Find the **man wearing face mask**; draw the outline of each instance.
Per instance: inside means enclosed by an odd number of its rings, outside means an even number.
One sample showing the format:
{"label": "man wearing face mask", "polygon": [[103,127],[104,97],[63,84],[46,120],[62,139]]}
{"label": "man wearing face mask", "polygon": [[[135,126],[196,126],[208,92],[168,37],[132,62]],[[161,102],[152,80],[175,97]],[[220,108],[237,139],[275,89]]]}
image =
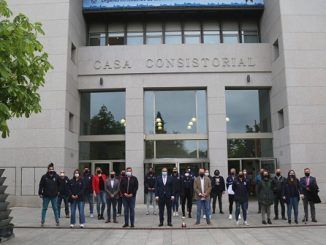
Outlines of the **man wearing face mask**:
{"label": "man wearing face mask", "polygon": [[272,183],[274,195],[274,213],[275,215],[274,220],[278,220],[279,218],[279,214],[278,205],[280,202],[281,210],[282,220],[286,220],[285,213],[285,205],[283,197],[283,192],[286,179],[281,175],[281,170],[279,169],[277,169],[274,178],[272,179]]}
{"label": "man wearing face mask", "polygon": [[125,228],[129,226],[129,219],[130,221],[130,227],[134,229],[135,214],[135,210],[136,196],[138,189],[138,179],[134,176],[132,174],[132,169],[133,168],[129,167],[126,170],[126,177],[121,178],[120,187],[120,192],[121,192],[124,209],[124,216],[125,222],[123,226],[123,228]]}
{"label": "man wearing face mask", "polygon": [[182,215],[184,219],[185,217],[185,208],[187,202],[187,206],[188,218],[191,218],[192,208],[193,190],[193,178],[190,174],[188,170],[187,170],[183,177],[181,181],[181,197]]}
{"label": "man wearing face mask", "polygon": [[174,167],[173,170],[172,176],[173,180],[174,192],[174,197],[175,197],[172,203],[172,206],[173,216],[179,216],[178,209],[179,211],[179,203],[181,188],[181,179],[178,173],[177,168]]}
{"label": "man wearing face mask", "polygon": [[147,210],[146,215],[149,215],[150,213],[150,203],[152,203],[153,207],[153,214],[156,215],[156,201],[154,200],[155,198],[155,187],[156,177],[154,173],[153,168],[150,168],[148,174],[145,176],[144,181],[144,185],[146,198]]}
{"label": "man wearing face mask", "polygon": [[84,193],[85,203],[86,201],[89,203],[90,217],[92,218],[94,217],[93,212],[94,206],[93,197],[93,193],[92,180],[93,176],[91,174],[89,167],[84,167],[83,177],[84,187]]}
{"label": "man wearing face mask", "polygon": [[97,168],[96,171],[96,175],[94,175],[92,180],[93,194],[95,198],[97,206],[98,221],[99,220],[104,220],[104,212],[106,204],[106,197],[105,189],[106,175],[103,173],[102,172],[101,168]]}
{"label": "man wearing face mask", "polygon": [[230,171],[230,175],[227,177],[226,181],[226,185],[228,193],[229,205],[229,218],[231,221],[232,217],[233,208],[234,200],[234,192],[232,188],[233,183],[236,177],[236,171],[233,167]]}
{"label": "man wearing face mask", "polygon": [[[117,217],[121,216],[122,210],[122,195],[120,190],[119,195],[118,202],[117,207],[118,205],[117,212]],[[119,177],[118,177],[120,184],[121,182],[121,180],[126,177],[126,171],[124,170],[122,170]]]}
{"label": "man wearing face mask", "polygon": [[110,223],[111,221],[111,207],[112,205],[113,215],[113,221],[114,223],[118,223],[116,218],[117,216],[117,211],[116,207],[117,205],[117,201],[119,197],[119,193],[120,183],[118,179],[116,178],[115,177],[115,173],[113,170],[110,174],[110,178],[107,178],[105,185],[105,189],[107,198],[107,218],[106,223]]}
{"label": "man wearing face mask", "polygon": [[50,201],[52,206],[56,223],[57,226],[59,226],[58,205],[58,200],[57,196],[58,196],[60,182],[59,181],[59,177],[54,170],[54,165],[55,164],[51,163],[48,166],[48,170],[46,174],[42,176],[42,177],[39,184],[39,190],[38,194],[43,200],[42,208],[41,225],[43,227],[45,222],[46,214],[49,203]]}
{"label": "man wearing face mask", "polygon": [[[258,197],[260,204],[261,202],[262,216],[262,224],[272,224],[270,217],[271,211],[271,205],[273,204],[274,198],[272,183],[268,171],[265,170],[263,173],[262,180],[259,184],[257,190]],[[266,213],[267,215],[267,223],[266,220]]]}
{"label": "man wearing face mask", "polygon": [[[211,177],[208,169],[205,169],[205,171],[204,175],[209,178],[212,183],[212,175]],[[209,206],[209,212],[210,218],[211,220],[212,212],[211,201],[211,197],[210,195]],[[203,218],[204,219],[206,219],[206,215],[204,213]]]}
{"label": "man wearing face mask", "polygon": [[235,211],[236,224],[239,225],[239,223],[240,207],[241,207],[243,215],[244,225],[248,225],[247,220],[247,212],[249,193],[249,187],[244,175],[242,171],[240,171],[238,176],[234,181],[232,187],[232,188],[234,192],[234,199],[236,203],[236,213]]}
{"label": "man wearing face mask", "polygon": [[311,214],[311,221],[313,222],[317,222],[316,218],[315,203],[319,203],[321,202],[319,196],[318,197],[319,188],[317,184],[316,178],[311,176],[310,173],[310,169],[305,167],[304,171],[305,177],[300,178],[300,187],[301,195],[300,195],[303,202],[304,211],[305,215],[303,219],[303,222],[307,222],[309,214],[308,209],[308,205],[309,203]]}
{"label": "man wearing face mask", "polygon": [[220,172],[219,170],[215,170],[214,172],[214,176],[212,178],[212,188],[211,197],[213,200],[212,204],[213,214],[215,214],[216,208],[216,201],[218,197],[219,210],[220,214],[223,214],[222,207],[222,196],[225,192],[225,182],[223,177],[221,175],[220,177]]}
{"label": "man wearing face mask", "polygon": [[62,201],[64,202],[65,208],[65,212],[66,218],[69,218],[69,205],[68,201],[69,189],[69,179],[66,175],[65,177],[65,173],[62,169],[60,172],[59,184],[58,203],[58,215],[60,219],[61,207]]}
{"label": "man wearing face mask", "polygon": [[[264,169],[260,169],[260,171],[257,175],[255,179],[256,193],[257,197],[258,196],[257,191],[257,189],[259,185],[262,180],[262,176],[264,171]],[[258,200],[258,213],[261,213],[261,203],[259,202],[259,198]]]}
{"label": "man wearing face mask", "polygon": [[157,203],[158,201],[159,209],[159,227],[163,226],[164,218],[164,211],[166,205],[167,213],[167,224],[168,226],[172,226],[172,203],[175,197],[174,194],[173,178],[170,176],[168,176],[167,168],[163,168],[162,171],[162,175],[157,177],[155,185],[155,196]]}
{"label": "man wearing face mask", "polygon": [[199,172],[199,176],[195,178],[194,183],[194,187],[195,197],[197,205],[197,210],[196,225],[200,224],[201,211],[203,210],[204,213],[206,217],[206,220],[207,224],[211,224],[210,220],[209,205],[211,189],[212,189],[211,185],[211,181],[209,177],[205,176],[205,170],[200,168]]}

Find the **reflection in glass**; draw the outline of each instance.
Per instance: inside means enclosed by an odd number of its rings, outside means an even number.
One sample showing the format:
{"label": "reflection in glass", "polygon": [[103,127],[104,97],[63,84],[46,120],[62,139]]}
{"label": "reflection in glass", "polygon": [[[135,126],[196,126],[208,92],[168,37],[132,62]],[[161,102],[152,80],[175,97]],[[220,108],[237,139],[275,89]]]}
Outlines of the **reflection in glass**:
{"label": "reflection in glass", "polygon": [[80,142],[79,145],[80,156],[79,157],[80,160],[98,160],[125,159],[125,142]]}
{"label": "reflection in glass", "polygon": [[145,91],[145,130],[147,134],[182,134],[207,133],[207,126],[206,119],[207,115],[206,94],[206,90],[185,90],[183,91]]}
{"label": "reflection in glass", "polygon": [[143,33],[141,32],[128,32],[127,35],[127,44],[130,45],[142,45],[143,43]]}
{"label": "reflection in glass", "polygon": [[201,33],[200,35],[200,30],[196,31],[184,31],[184,39],[186,44],[197,44],[201,43],[200,37]]}
{"label": "reflection in glass", "polygon": [[162,32],[147,32],[146,35],[146,44],[162,44]]}
{"label": "reflection in glass", "polygon": [[227,121],[227,129],[228,133],[250,133],[271,132],[271,120],[270,107],[269,90],[226,90],[226,111],[228,120]]}
{"label": "reflection in glass", "polygon": [[109,32],[108,35],[108,45],[124,45],[125,38],[124,37],[124,33],[122,32]]}
{"label": "reflection in glass", "polygon": [[81,93],[81,116],[80,131],[81,135],[96,135],[119,134],[124,134],[126,121],[125,120],[125,92],[95,92],[93,93]]}
{"label": "reflection in glass", "polygon": [[181,31],[168,31],[166,32],[165,33],[165,44],[181,44],[182,42],[182,36]]}
{"label": "reflection in glass", "polygon": [[[197,141],[195,140],[167,140],[165,141],[156,141],[156,158],[198,158],[198,152]],[[207,156],[207,141],[206,144],[202,142],[200,152],[201,150],[200,158],[206,158]]]}
{"label": "reflection in glass", "polygon": [[273,150],[272,139],[228,139],[228,158],[240,158],[261,157],[273,157]]}
{"label": "reflection in glass", "polygon": [[106,45],[105,41],[106,43],[106,37],[105,33],[90,33],[89,36],[89,45],[92,46],[104,46]]}

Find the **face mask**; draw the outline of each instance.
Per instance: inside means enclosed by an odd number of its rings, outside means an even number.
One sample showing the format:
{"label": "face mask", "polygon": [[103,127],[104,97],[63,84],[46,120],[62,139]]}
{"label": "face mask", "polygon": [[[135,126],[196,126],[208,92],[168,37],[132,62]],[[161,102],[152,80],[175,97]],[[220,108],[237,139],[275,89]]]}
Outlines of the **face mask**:
{"label": "face mask", "polygon": [[295,179],[294,178],[294,175],[289,175],[291,180]]}
{"label": "face mask", "polygon": [[310,176],[310,173],[305,173],[305,176],[308,177]]}
{"label": "face mask", "polygon": [[124,173],[121,173],[121,176],[126,176],[126,173],[122,172]]}
{"label": "face mask", "polygon": [[266,175],[264,175],[264,179],[268,179],[269,177]]}
{"label": "face mask", "polygon": [[276,176],[280,176],[281,174],[282,173],[278,172],[277,171]]}
{"label": "face mask", "polygon": [[243,175],[247,175],[247,172],[243,172]]}
{"label": "face mask", "polygon": [[188,169],[189,173],[191,170],[192,169]]}
{"label": "face mask", "polygon": [[236,174],[233,172],[231,172],[231,175],[234,176]]}
{"label": "face mask", "polygon": [[162,172],[162,176],[167,176],[167,172]]}
{"label": "face mask", "polygon": [[74,176],[77,178],[79,178],[79,173],[76,173]]}
{"label": "face mask", "polygon": [[216,171],[214,174],[215,176],[219,176],[220,172]]}
{"label": "face mask", "polygon": [[126,172],[126,174],[129,178],[132,174],[131,172]]}
{"label": "face mask", "polygon": [[153,171],[149,171],[149,174],[153,174]]}
{"label": "face mask", "polygon": [[241,174],[240,173],[239,178],[243,178],[243,176],[245,175]]}
{"label": "face mask", "polygon": [[54,174],[54,170],[49,170],[49,174],[52,175]]}
{"label": "face mask", "polygon": [[116,176],[112,174],[111,173],[110,177],[113,178]]}
{"label": "face mask", "polygon": [[173,172],[176,176],[177,172],[177,171],[173,171]]}
{"label": "face mask", "polygon": [[200,173],[199,176],[202,177],[204,176],[204,173]]}
{"label": "face mask", "polygon": [[101,170],[97,170],[97,174],[101,174]]}
{"label": "face mask", "polygon": [[208,174],[206,171],[205,176],[209,176],[209,172]]}
{"label": "face mask", "polygon": [[84,171],[87,175],[89,172],[88,168],[87,170]]}
{"label": "face mask", "polygon": [[188,177],[189,175],[189,173],[185,173],[185,176]]}
{"label": "face mask", "polygon": [[66,175],[64,173],[60,173],[60,176],[63,177]]}

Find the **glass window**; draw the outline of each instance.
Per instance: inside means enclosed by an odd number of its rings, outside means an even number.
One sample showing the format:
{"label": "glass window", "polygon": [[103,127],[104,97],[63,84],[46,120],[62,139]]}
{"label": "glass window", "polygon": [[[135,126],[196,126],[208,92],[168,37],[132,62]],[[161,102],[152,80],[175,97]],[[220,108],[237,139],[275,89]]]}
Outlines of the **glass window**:
{"label": "glass window", "polygon": [[81,116],[80,131],[81,135],[96,135],[119,134],[124,134],[126,121],[125,120],[125,92],[88,92],[86,93],[81,93]]}
{"label": "glass window", "polygon": [[223,40],[224,43],[239,43],[239,32],[238,23],[236,22],[224,22],[222,26]]}
{"label": "glass window", "polygon": [[200,23],[194,22],[186,22],[184,25],[184,42],[187,44],[196,44],[201,43],[201,38]]}
{"label": "glass window", "polygon": [[259,43],[259,37],[258,26],[257,22],[251,21],[253,22],[247,22],[241,23],[241,28],[242,42],[245,43]]}
{"label": "glass window", "polygon": [[143,24],[141,23],[129,23],[127,27],[127,44],[130,45],[142,45],[144,40],[143,39]]}
{"label": "glass window", "polygon": [[106,44],[105,42],[106,38],[106,34],[104,33],[90,33],[89,36],[89,45],[92,46],[105,46]]}
{"label": "glass window", "polygon": [[252,158],[259,157],[273,157],[273,150],[272,139],[228,139],[228,158],[247,158],[254,157]]}
{"label": "glass window", "polygon": [[146,44],[162,44],[163,42],[162,24],[160,23],[148,23],[146,27]]}
{"label": "glass window", "polygon": [[124,24],[120,23],[115,23],[117,24],[112,23],[108,25],[108,45],[124,45],[125,43],[125,37],[124,28]]}
{"label": "glass window", "polygon": [[227,129],[228,133],[252,133],[271,132],[271,122],[270,105],[269,90],[226,90],[226,97]]}
{"label": "glass window", "polygon": [[[146,151],[145,155],[147,159],[156,158],[208,158],[208,149],[207,140],[164,140],[162,141],[145,141],[145,147]],[[154,148],[154,143],[156,145]],[[156,153],[155,151],[156,148]]]}
{"label": "glass window", "polygon": [[203,25],[203,39],[204,43],[211,44],[216,44],[220,43],[220,27],[218,22],[204,22]]}
{"label": "glass window", "polygon": [[79,145],[80,156],[79,160],[102,160],[121,159],[125,159],[125,142],[121,142],[117,141],[118,142],[80,142]]}
{"label": "glass window", "polygon": [[166,23],[165,28],[165,44],[181,44],[182,42],[182,38],[181,23],[176,22],[174,23]]}
{"label": "glass window", "polygon": [[203,133],[207,133],[207,125],[206,121],[207,113],[206,90],[184,90],[182,91],[145,91],[145,130],[147,134],[177,134],[181,133],[186,134]]}

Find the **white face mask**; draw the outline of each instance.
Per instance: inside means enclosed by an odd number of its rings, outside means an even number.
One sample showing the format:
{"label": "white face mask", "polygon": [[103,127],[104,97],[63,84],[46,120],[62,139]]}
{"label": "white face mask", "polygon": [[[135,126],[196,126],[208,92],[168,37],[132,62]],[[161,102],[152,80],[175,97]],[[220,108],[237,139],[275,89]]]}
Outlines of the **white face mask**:
{"label": "white face mask", "polygon": [[209,176],[209,173],[205,172],[205,176]]}
{"label": "white face mask", "polygon": [[131,172],[126,172],[126,174],[129,178],[132,174]]}
{"label": "white face mask", "polygon": [[167,172],[162,172],[162,176],[167,176]]}
{"label": "white face mask", "polygon": [[188,177],[189,175],[189,173],[185,173],[185,176]]}
{"label": "white face mask", "polygon": [[64,173],[60,173],[60,176],[64,177],[66,175]]}
{"label": "white face mask", "polygon": [[76,172],[74,176],[77,178],[79,178],[79,174],[77,173]]}

